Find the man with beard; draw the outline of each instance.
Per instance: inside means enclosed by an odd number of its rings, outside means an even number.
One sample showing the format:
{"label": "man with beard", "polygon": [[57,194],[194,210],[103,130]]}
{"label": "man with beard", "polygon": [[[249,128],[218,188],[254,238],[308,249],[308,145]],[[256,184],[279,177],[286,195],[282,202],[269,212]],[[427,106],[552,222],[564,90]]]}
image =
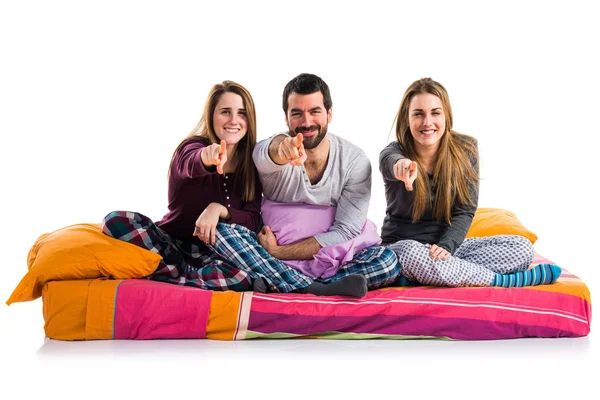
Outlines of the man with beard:
{"label": "man with beard", "polygon": [[[398,276],[400,268],[391,250],[378,245],[382,242],[373,223],[367,220],[371,189],[371,164],[364,151],[347,140],[327,132],[332,118],[332,102],[328,85],[316,75],[302,73],[286,84],[283,94],[283,108],[289,132],[277,135],[257,143],[253,155],[263,188],[262,216],[265,225],[258,235],[259,242],[269,254],[302,273],[324,284],[352,282],[354,293],[361,297],[367,290],[391,284]],[[262,275],[269,287],[273,287],[273,277]]]}

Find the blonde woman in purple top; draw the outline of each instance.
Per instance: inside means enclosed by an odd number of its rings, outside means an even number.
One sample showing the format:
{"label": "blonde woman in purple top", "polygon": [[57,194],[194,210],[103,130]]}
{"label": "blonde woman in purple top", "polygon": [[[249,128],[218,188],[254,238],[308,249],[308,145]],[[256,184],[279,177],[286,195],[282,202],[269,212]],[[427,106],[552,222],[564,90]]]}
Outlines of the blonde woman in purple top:
{"label": "blonde woman in purple top", "polygon": [[217,227],[220,223],[240,225],[255,233],[260,223],[260,206],[262,191],[252,158],[252,154],[256,141],[256,118],[254,102],[250,94],[243,86],[231,81],[224,81],[210,90],[201,119],[193,130],[179,145],[174,152],[169,169],[168,194],[168,212],[160,221],[154,222],[140,213],[127,211],[113,211],[103,219],[103,233],[162,255],[163,259],[149,279],[213,290],[230,290],[243,291],[252,289],[253,281],[249,274],[216,253],[213,246],[217,239]]}

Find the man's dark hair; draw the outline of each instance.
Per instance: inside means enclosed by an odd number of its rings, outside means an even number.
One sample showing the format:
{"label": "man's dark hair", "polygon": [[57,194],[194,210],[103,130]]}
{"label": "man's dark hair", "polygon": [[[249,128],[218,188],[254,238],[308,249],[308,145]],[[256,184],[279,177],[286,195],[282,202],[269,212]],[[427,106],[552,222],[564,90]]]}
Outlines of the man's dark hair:
{"label": "man's dark hair", "polygon": [[319,77],[314,74],[302,73],[291,80],[285,87],[283,93],[283,109],[287,116],[288,106],[288,98],[293,93],[302,94],[302,95],[315,93],[320,91],[323,96],[325,109],[328,111],[332,108],[332,101],[328,85]]}

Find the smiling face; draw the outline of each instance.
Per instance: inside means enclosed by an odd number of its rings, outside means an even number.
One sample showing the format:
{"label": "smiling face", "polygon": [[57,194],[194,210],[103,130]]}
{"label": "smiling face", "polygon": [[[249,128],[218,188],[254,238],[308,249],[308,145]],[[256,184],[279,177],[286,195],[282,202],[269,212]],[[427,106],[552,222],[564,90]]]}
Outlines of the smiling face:
{"label": "smiling face", "polygon": [[327,134],[328,123],[331,122],[332,114],[332,110],[327,111],[325,108],[323,95],[320,91],[309,94],[299,94],[294,92],[289,95],[288,100],[288,108],[286,116],[286,122],[292,136],[296,136],[299,132],[304,136],[303,143],[305,149],[314,149],[320,144]]}
{"label": "smiling face", "polygon": [[409,109],[409,125],[412,136],[414,140],[417,152],[435,150],[439,147],[440,140],[445,133],[446,125],[444,112],[441,99],[433,94],[427,93],[420,93],[413,96],[410,102]]}
{"label": "smiling face", "polygon": [[213,112],[213,129],[219,140],[225,140],[228,145],[236,144],[246,135],[248,123],[246,111],[242,97],[240,95],[230,92],[224,92],[221,96]]}

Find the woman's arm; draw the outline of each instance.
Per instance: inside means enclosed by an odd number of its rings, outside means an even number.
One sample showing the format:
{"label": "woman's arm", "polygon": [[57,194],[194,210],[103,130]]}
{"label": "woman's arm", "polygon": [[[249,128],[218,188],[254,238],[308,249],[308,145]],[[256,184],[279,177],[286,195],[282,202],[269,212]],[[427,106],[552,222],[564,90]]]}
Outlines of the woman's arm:
{"label": "woman's arm", "polygon": [[468,205],[460,204],[455,204],[451,213],[451,223],[441,237],[437,245],[447,250],[450,254],[454,253],[464,240],[472,223],[473,218],[478,206],[479,184],[479,162],[478,153],[475,147],[475,153],[470,156],[471,165],[476,174],[477,181],[469,187],[469,193],[473,204]]}
{"label": "woman's arm", "polygon": [[179,148],[176,153],[171,166],[170,174],[174,177],[186,179],[196,178],[209,175],[218,173],[215,165],[208,167],[204,165],[201,155],[206,146],[205,142],[198,140],[190,140]]}
{"label": "woman's arm", "polygon": [[476,206],[455,206],[452,211],[451,223],[441,237],[437,245],[443,248],[452,255],[463,242],[470,227],[477,207]]}
{"label": "woman's arm", "polygon": [[404,159],[405,157],[401,152],[399,146],[397,142],[392,142],[381,151],[379,157],[379,169],[384,179],[388,181],[396,181],[397,179],[394,173],[394,166],[400,159]]}

